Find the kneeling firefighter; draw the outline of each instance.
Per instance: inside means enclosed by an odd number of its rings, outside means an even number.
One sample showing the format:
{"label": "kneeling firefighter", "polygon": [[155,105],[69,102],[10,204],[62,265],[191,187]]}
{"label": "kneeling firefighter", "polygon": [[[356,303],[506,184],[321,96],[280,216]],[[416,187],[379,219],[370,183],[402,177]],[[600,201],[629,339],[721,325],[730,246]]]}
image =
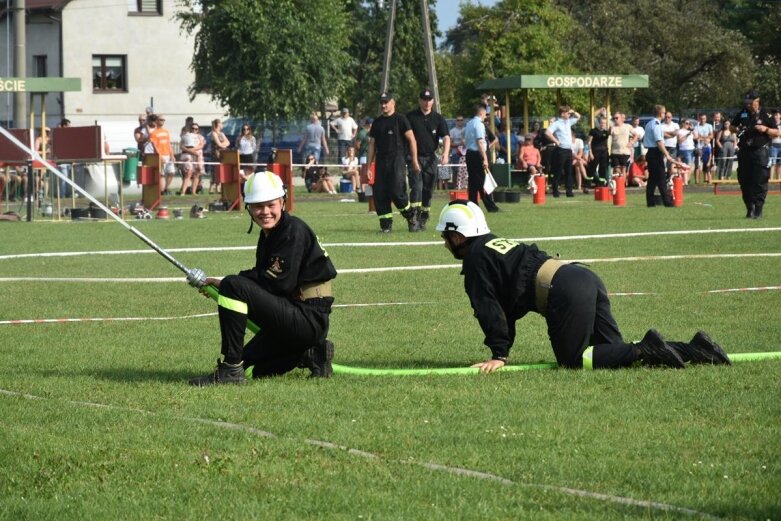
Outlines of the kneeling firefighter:
{"label": "kneeling firefighter", "polygon": [[[282,180],[272,172],[258,172],[249,176],[244,186],[246,207],[252,220],[248,234],[252,229],[252,224],[260,225],[261,231],[256,252],[256,267],[222,279],[206,278],[202,270],[192,269],[187,280],[194,286],[213,285],[219,289],[218,311],[222,341],[221,345],[222,361],[218,360],[214,373],[189,380],[193,386],[229,383],[245,383],[245,367],[253,366],[253,378],[283,374],[297,367],[310,368],[312,377],[329,377],[332,373],[333,344],[326,339],[329,327],[329,317],[333,301],[331,283],[336,276],[336,271],[326,251],[322,248],[316,235],[304,221],[288,213],[285,208],[286,195]],[[244,347],[243,342],[248,318],[259,326],[260,330]]]}
{"label": "kneeling firefighter", "polygon": [[484,372],[491,372],[505,365],[515,338],[515,322],[533,310],[545,317],[550,340],[558,365],[567,368],[612,368],[638,365],[683,368],[686,362],[693,364],[731,364],[727,354],[702,331],[697,332],[691,342],[666,342],[655,329],[650,329],[639,343],[625,343],[612,315],[607,291],[601,279],[582,265],[562,263],[532,244],[528,245],[516,240],[500,238],[491,233],[482,210],[475,203],[456,199],[442,210],[436,229],[441,232],[447,249],[458,259],[463,261],[462,273],[466,292],[492,354],[492,359],[472,365]]}

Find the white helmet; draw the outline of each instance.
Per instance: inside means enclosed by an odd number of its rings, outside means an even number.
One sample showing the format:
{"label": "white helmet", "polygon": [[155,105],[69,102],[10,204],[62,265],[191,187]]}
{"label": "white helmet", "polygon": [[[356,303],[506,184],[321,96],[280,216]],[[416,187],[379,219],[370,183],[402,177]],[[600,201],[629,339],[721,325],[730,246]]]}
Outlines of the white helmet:
{"label": "white helmet", "polygon": [[280,198],[285,197],[285,191],[283,183],[279,176],[269,171],[252,173],[244,184],[244,202],[247,204],[267,202]]}
{"label": "white helmet", "polygon": [[457,200],[444,207],[440,215],[438,223],[436,227],[436,231],[455,231],[461,234],[466,238],[479,236],[491,233],[483,212],[478,205],[470,201]]}

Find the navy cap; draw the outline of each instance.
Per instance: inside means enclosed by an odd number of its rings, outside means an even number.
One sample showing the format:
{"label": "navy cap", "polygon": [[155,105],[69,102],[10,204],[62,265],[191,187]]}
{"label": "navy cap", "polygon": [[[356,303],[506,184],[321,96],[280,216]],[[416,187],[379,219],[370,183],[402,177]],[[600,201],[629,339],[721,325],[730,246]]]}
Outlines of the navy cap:
{"label": "navy cap", "polygon": [[390,100],[395,99],[393,94],[389,92],[386,91],[381,94],[379,99],[381,102],[385,102]]}
{"label": "navy cap", "polygon": [[419,98],[421,99],[428,100],[432,100],[434,97],[432,92],[429,89],[425,89],[420,92]]}
{"label": "navy cap", "polygon": [[760,94],[756,90],[752,90],[748,92],[747,92],[744,98],[745,101],[752,101],[755,99],[760,98]]}

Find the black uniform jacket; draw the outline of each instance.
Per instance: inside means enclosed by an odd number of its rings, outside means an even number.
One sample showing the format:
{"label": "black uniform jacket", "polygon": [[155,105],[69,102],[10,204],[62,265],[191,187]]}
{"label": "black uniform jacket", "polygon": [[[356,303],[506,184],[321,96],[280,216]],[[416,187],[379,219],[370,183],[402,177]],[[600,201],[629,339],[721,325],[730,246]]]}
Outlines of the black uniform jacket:
{"label": "black uniform jacket", "polygon": [[732,121],[732,125],[738,129],[739,142],[738,145],[742,151],[749,149],[756,149],[761,148],[770,144],[772,139],[765,133],[760,133],[754,129],[754,125],[763,125],[775,130],[776,126],[774,118],[761,107],[756,113],[752,113],[746,109],[741,110]]}
{"label": "black uniform jacket", "polygon": [[261,231],[256,252],[256,265],[253,269],[240,272],[239,275],[255,280],[263,288],[273,294],[298,300],[301,287],[308,284],[328,281],[335,278],[337,273],[327,253],[321,246],[317,237],[308,225],[302,220],[285,211],[277,225],[268,236]]}
{"label": "black uniform jacket", "polygon": [[491,350],[494,358],[507,356],[515,338],[515,321],[521,318],[530,311],[536,311],[534,284],[536,274],[540,267],[550,256],[533,245],[527,245],[515,240],[499,238],[492,234],[476,237],[471,241],[464,259],[462,272],[466,292],[470,299],[472,307],[486,338],[484,342]]}
{"label": "black uniform jacket", "polygon": [[373,123],[369,134],[375,141],[375,147],[376,161],[391,160],[406,153],[406,142],[405,133],[412,129],[405,115],[395,112],[389,116],[382,115],[376,118]]}
{"label": "black uniform jacket", "polygon": [[446,121],[439,113],[432,111],[426,115],[419,108],[410,112],[406,116],[411,126],[416,140],[418,156],[433,156],[436,152],[439,145],[439,140],[449,135],[449,132]]}

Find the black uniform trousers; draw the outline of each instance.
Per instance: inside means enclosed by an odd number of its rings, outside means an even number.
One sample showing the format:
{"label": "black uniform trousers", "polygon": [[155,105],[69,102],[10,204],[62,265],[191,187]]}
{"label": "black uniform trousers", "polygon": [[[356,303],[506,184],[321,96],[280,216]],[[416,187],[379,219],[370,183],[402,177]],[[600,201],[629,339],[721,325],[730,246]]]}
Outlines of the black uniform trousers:
{"label": "black uniform trousers", "polygon": [[[297,367],[303,353],[307,348],[324,343],[328,331],[330,310],[332,299],[313,299],[303,302],[272,294],[259,286],[255,281],[239,275],[230,275],[221,280],[219,289],[220,297],[218,311],[222,341],[221,351],[227,363],[243,362],[245,367],[254,366],[253,376],[257,377],[283,374]],[[260,331],[244,346],[245,331],[248,317],[259,327]],[[246,304],[245,313],[241,308],[240,303]]]}
{"label": "black uniform trousers", "polygon": [[673,204],[667,190],[667,184],[666,171],[664,157],[660,150],[656,147],[649,148],[646,156],[648,167],[648,181],[646,187],[646,198],[647,206],[651,207],[655,206],[654,195],[656,188],[660,192],[664,206],[673,206]]}
{"label": "black uniform trousers", "polygon": [[609,156],[607,148],[598,148],[591,151],[594,158],[588,165],[589,174],[594,180],[596,186],[608,186],[608,162]]}
{"label": "black uniform trousers", "polygon": [[418,155],[418,160],[421,170],[417,173],[412,171],[410,164],[408,168],[409,201],[413,207],[420,206],[425,209],[430,209],[438,168],[437,156],[432,154],[426,156]]}
{"label": "black uniform trousers", "polygon": [[747,216],[761,216],[768,191],[768,184],[770,176],[769,159],[769,146],[764,146],[757,148],[741,148],[738,152],[738,171],[737,175],[742,194],[743,201],[747,210]]}
{"label": "black uniform trousers", "polygon": [[612,314],[607,291],[603,282],[596,274],[584,267],[576,264],[568,264],[559,268],[553,278],[549,292],[547,309],[545,315],[549,338],[559,366],[570,368],[583,368],[583,354],[588,346],[593,346],[592,368],[610,368],[631,366],[638,358],[634,346],[624,342],[618,326]]}
{"label": "black uniform trousers", "polygon": [[564,148],[556,147],[553,153],[553,162],[552,167],[553,173],[552,192],[554,196],[558,196],[559,192],[559,186],[562,182],[565,184],[567,196],[573,196],[574,177],[573,173],[572,156],[572,150]]}
{"label": "black uniform trousers", "polygon": [[377,158],[375,166],[375,182],[373,186],[373,194],[377,215],[381,219],[392,219],[392,203],[400,210],[406,209],[409,205],[406,189],[405,168],[406,170],[405,159],[401,153],[387,158]]}
{"label": "black uniform trousers", "polygon": [[466,162],[468,174],[468,200],[478,205],[478,194],[483,201],[486,207],[490,211],[496,210],[497,206],[490,195],[485,193],[483,188],[485,181],[485,174],[483,168],[483,161],[480,152],[468,150],[466,156]]}

